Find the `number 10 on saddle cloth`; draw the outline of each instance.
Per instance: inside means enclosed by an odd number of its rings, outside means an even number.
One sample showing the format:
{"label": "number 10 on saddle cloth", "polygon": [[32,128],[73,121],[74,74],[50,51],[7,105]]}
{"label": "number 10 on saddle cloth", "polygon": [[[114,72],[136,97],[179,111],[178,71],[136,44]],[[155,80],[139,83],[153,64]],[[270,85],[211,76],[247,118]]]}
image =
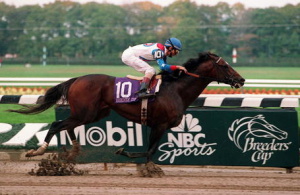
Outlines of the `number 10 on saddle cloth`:
{"label": "number 10 on saddle cloth", "polygon": [[[132,79],[131,79],[127,77],[122,77],[120,78],[116,78],[115,83],[114,91],[115,103],[131,103],[139,101],[138,94],[135,92],[138,92],[140,88],[140,80]],[[150,86],[148,90],[149,90],[151,94],[155,94],[158,93],[161,82],[161,79],[156,79],[156,78],[151,81]]]}

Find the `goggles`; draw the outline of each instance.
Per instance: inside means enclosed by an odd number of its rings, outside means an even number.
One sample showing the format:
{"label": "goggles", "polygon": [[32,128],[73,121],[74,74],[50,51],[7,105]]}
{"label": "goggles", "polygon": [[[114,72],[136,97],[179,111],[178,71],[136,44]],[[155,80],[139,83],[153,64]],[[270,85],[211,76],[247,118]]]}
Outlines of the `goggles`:
{"label": "goggles", "polygon": [[174,50],[177,55],[180,51],[176,49],[172,49]]}

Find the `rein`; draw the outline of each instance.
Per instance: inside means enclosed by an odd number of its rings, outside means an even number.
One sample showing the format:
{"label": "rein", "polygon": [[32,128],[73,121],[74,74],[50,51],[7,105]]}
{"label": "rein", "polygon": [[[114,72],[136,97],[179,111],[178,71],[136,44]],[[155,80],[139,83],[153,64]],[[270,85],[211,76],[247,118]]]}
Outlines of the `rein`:
{"label": "rein", "polygon": [[193,77],[200,78],[200,75],[194,74],[195,73],[186,72],[186,74]]}
{"label": "rein", "polygon": [[[188,72],[184,73],[186,74],[193,77],[201,79],[206,79],[215,80],[215,78],[211,77],[206,77],[196,74]],[[221,82],[221,80],[218,80],[218,82]]]}

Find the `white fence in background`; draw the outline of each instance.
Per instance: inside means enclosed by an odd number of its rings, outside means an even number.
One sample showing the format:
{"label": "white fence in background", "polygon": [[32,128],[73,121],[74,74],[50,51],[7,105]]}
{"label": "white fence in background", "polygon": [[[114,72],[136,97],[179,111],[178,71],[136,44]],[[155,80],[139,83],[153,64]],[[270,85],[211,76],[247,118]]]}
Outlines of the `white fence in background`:
{"label": "white fence in background", "polygon": [[0,86],[54,86],[69,79],[71,78],[26,78],[8,77],[0,77]]}
{"label": "white fence in background", "polygon": [[[246,81],[244,87],[247,88],[249,87],[254,88],[259,88],[263,87],[268,88],[300,88],[300,80],[282,80],[264,79],[246,79]],[[229,85],[223,84],[212,83],[208,86],[227,86]]]}
{"label": "white fence in background", "polygon": [[[0,77],[0,86],[53,86],[58,84],[71,78],[24,78],[4,77]],[[263,79],[247,79],[245,84],[244,87],[247,88],[259,88],[263,87],[268,88],[296,88],[300,89],[300,80],[285,80]],[[213,82],[208,86],[215,86],[224,87],[229,86],[226,84],[219,84],[215,82]]]}

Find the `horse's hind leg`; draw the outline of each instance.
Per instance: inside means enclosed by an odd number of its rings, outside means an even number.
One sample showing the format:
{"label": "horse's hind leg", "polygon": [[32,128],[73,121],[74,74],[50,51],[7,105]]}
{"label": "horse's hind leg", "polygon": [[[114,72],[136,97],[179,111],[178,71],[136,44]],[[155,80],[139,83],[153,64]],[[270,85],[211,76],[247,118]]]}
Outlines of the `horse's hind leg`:
{"label": "horse's hind leg", "polygon": [[45,138],[43,145],[36,150],[31,150],[27,152],[26,157],[31,157],[44,154],[53,136],[57,133],[63,130],[67,130],[72,142],[73,146],[67,157],[68,160],[72,160],[78,155],[80,150],[80,146],[76,139],[75,133],[74,132],[74,128],[81,125],[91,123],[99,120],[109,115],[110,111],[109,107],[103,105],[101,110],[100,108],[96,113],[95,111],[94,116],[87,119],[86,114],[85,116],[86,112],[80,112],[82,115],[80,116],[73,116],[66,119],[62,121],[57,121],[52,123],[48,132]]}
{"label": "horse's hind leg", "polygon": [[[68,161],[73,161],[79,154],[81,148],[80,145],[76,139],[76,137],[74,131],[75,126],[73,129],[69,129],[67,130],[69,135],[72,142],[72,148],[69,152],[68,150],[68,156],[66,157]],[[97,110],[97,112],[95,112],[93,117],[89,116],[88,118],[90,119],[86,119],[83,123],[84,124],[95,122],[109,115],[110,111],[110,109],[108,106],[102,105],[101,109]],[[83,116],[79,118],[83,118],[85,116]]]}
{"label": "horse's hind leg", "polygon": [[[44,140],[44,143],[36,150],[31,150],[27,152],[25,156],[27,157],[31,157],[39,155],[43,155],[48,147],[49,144],[54,135],[59,132],[66,129],[73,129],[80,124],[79,121],[75,120],[71,118],[69,118],[62,121],[57,121],[52,123],[48,132]],[[74,136],[75,138],[75,133]],[[76,141],[76,138],[75,139]]]}
{"label": "horse's hind leg", "polygon": [[68,129],[67,131],[70,138],[72,142],[72,147],[70,151],[67,151],[67,154],[66,159],[69,161],[74,161],[75,159],[79,154],[81,149],[80,145],[77,140],[74,132],[74,129]]}
{"label": "horse's hind leg", "polygon": [[43,144],[36,150],[33,149],[28,151],[25,156],[27,157],[31,157],[39,155],[43,155],[48,147],[49,143],[51,140],[54,134],[56,133],[57,129],[59,129],[63,121],[58,121],[60,122],[54,122],[52,123],[48,132],[45,139]]}

